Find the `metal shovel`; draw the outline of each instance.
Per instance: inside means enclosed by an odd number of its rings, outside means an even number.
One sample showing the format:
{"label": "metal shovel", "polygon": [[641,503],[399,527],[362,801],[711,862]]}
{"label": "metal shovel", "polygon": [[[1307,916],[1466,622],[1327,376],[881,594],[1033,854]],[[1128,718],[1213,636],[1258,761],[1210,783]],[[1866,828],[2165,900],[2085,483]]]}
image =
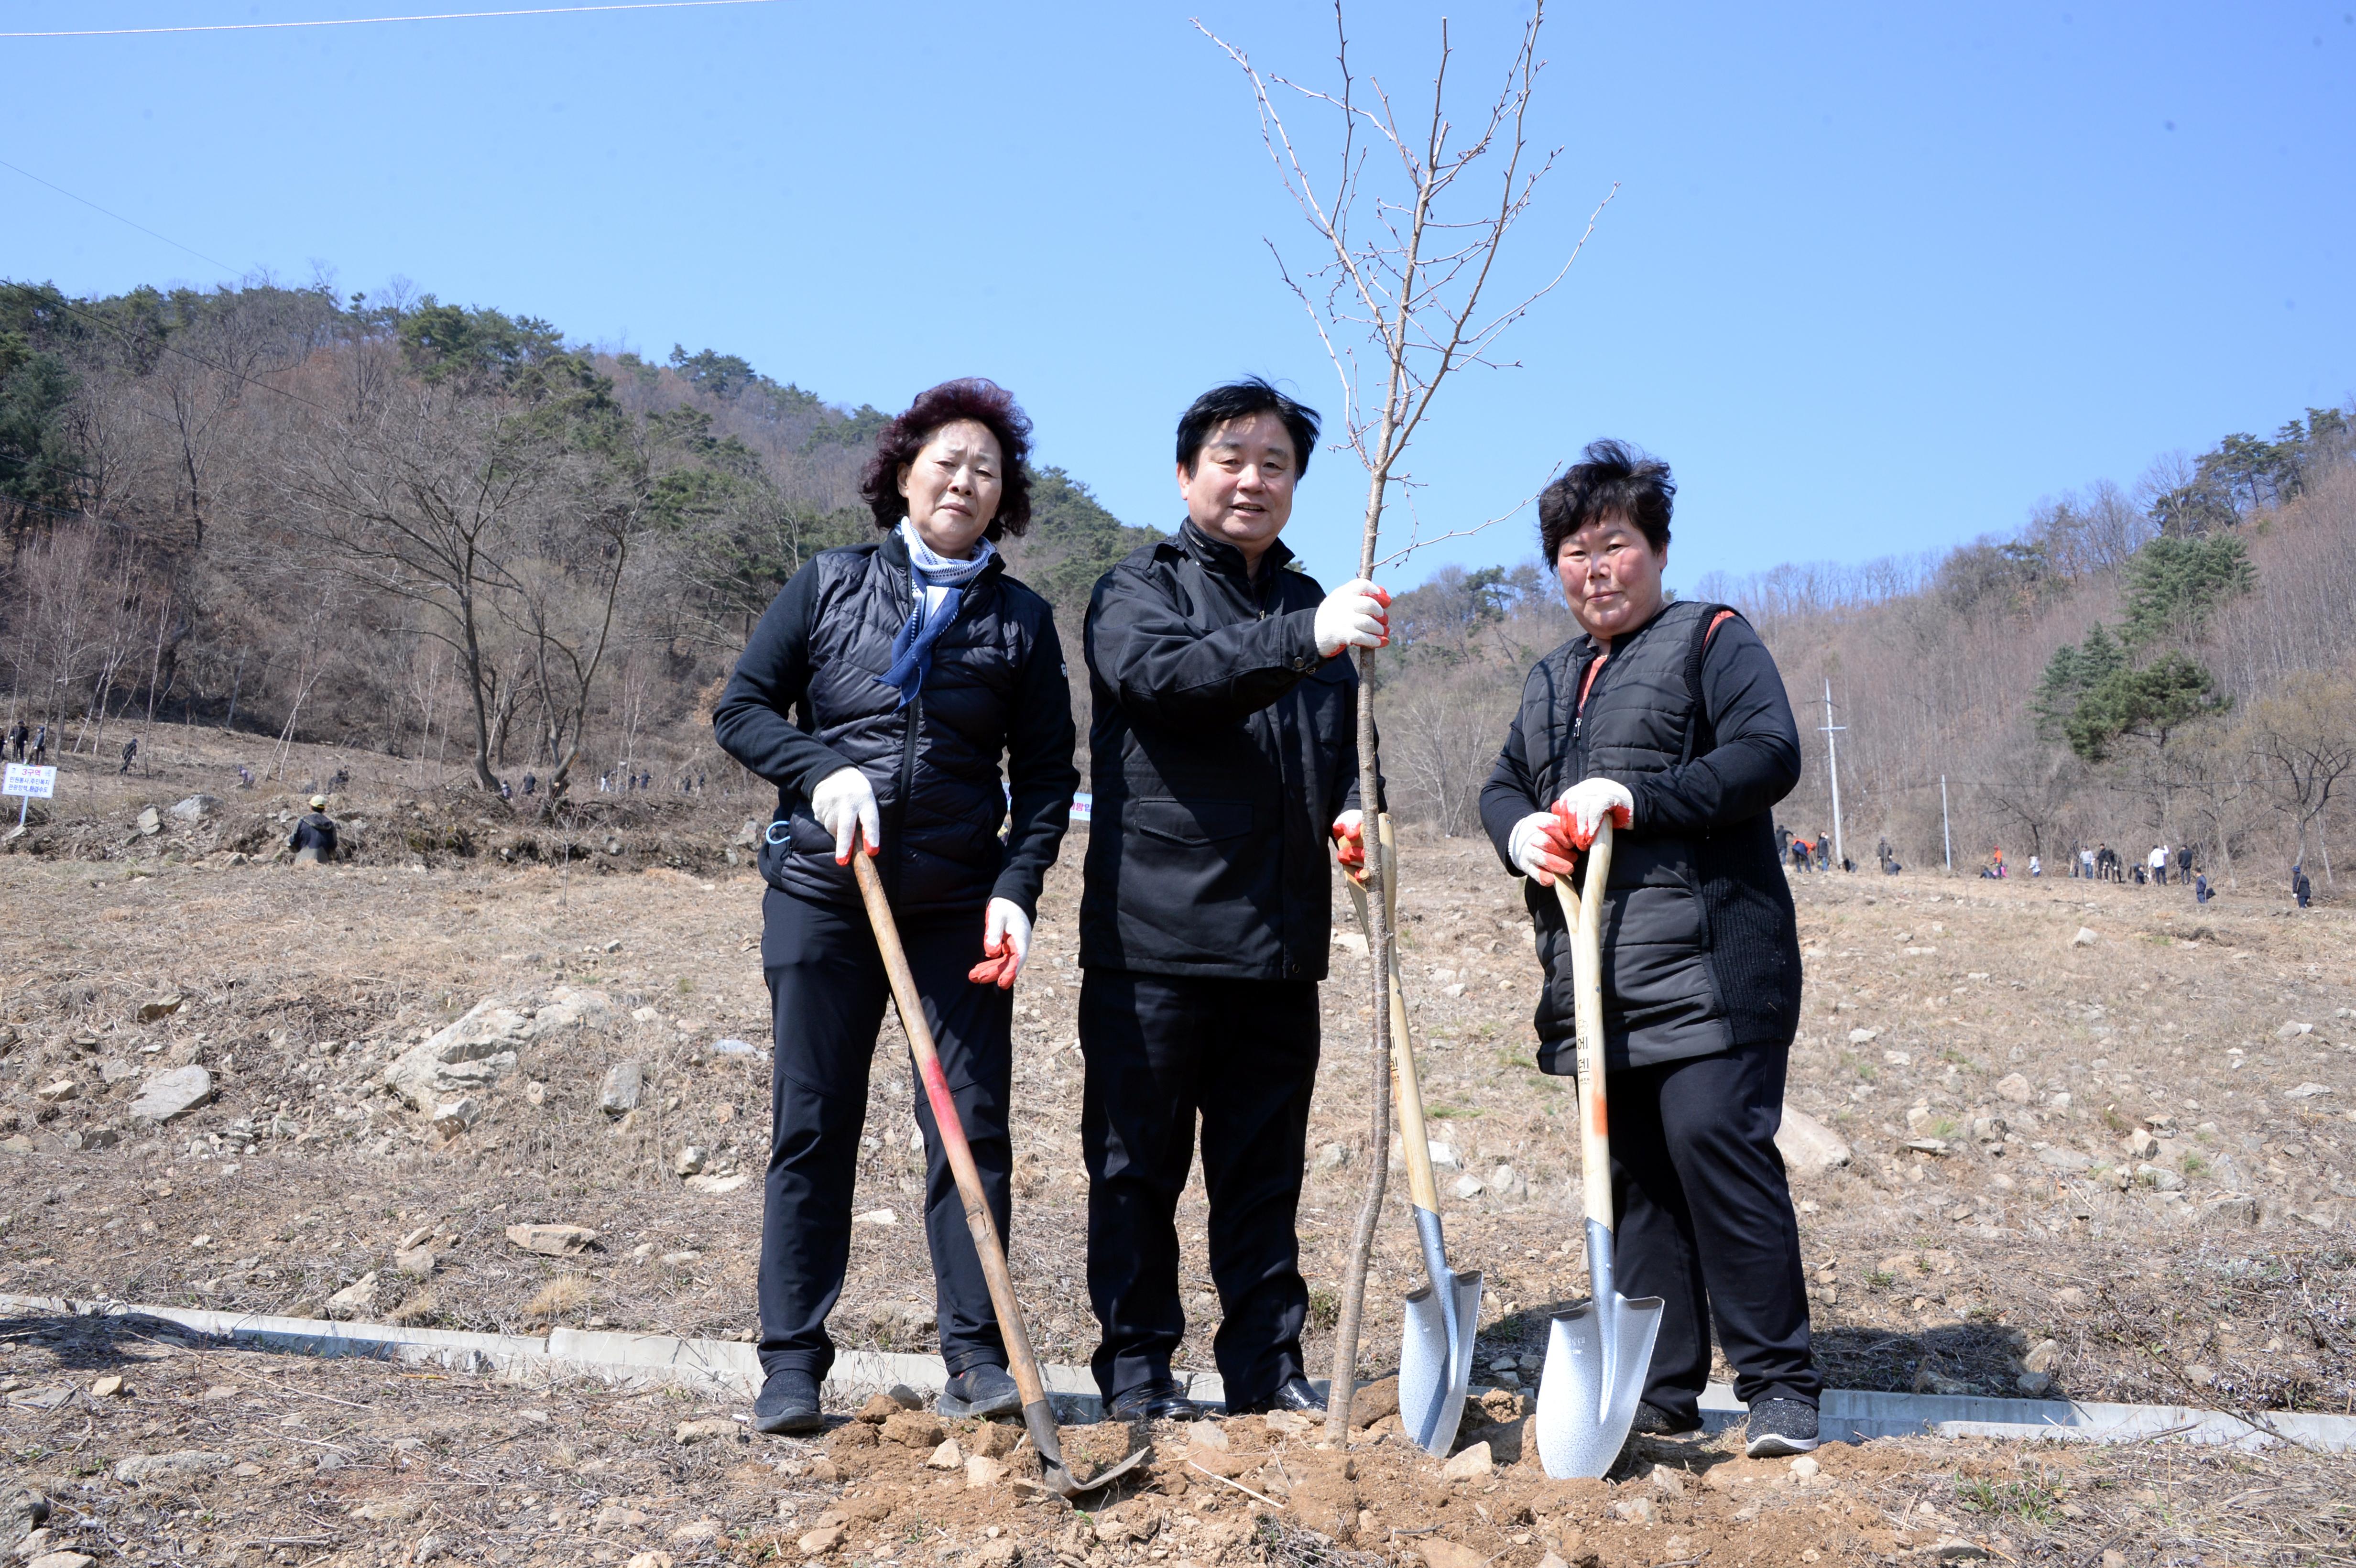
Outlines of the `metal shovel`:
{"label": "metal shovel", "polygon": [[1571,932],[1576,998],[1577,1051],[1585,1224],[1592,1299],[1551,1321],[1536,1418],[1541,1463],[1550,1478],[1601,1477],[1615,1462],[1628,1436],[1647,1374],[1665,1305],[1660,1297],[1626,1299],[1615,1290],[1613,1208],[1608,1123],[1601,975],[1601,928],[1612,847],[1612,825],[1608,815],[1599,825],[1587,860],[1584,898],[1571,889],[1568,876],[1556,879],[1556,891]]}
{"label": "metal shovel", "polygon": [[851,859],[885,967],[892,990],[958,1188],[1009,1358],[1009,1369],[1023,1402],[1024,1425],[1042,1459],[1044,1488],[1068,1499],[1099,1490],[1142,1463],[1150,1450],[1141,1448],[1083,1482],[1072,1476],[1062,1456],[1057,1426],[1013,1287],[1001,1243],[930,1030],[880,877],[864,848],[855,848]]}
{"label": "metal shovel", "polygon": [[[1444,1457],[1454,1444],[1472,1371],[1483,1282],[1482,1273],[1455,1274],[1446,1261],[1417,1069],[1409,1035],[1399,959],[1395,940],[1390,957],[1388,987],[1394,1072],[1408,1182],[1419,1239],[1430,1284],[1407,1295],[1398,1386],[1400,1416],[1405,1430],[1427,1453]],[[1387,906],[1396,933],[1396,852],[1391,823],[1386,813],[1379,819],[1379,848]],[[1372,938],[1365,892],[1353,881],[1349,886],[1362,928]]]}

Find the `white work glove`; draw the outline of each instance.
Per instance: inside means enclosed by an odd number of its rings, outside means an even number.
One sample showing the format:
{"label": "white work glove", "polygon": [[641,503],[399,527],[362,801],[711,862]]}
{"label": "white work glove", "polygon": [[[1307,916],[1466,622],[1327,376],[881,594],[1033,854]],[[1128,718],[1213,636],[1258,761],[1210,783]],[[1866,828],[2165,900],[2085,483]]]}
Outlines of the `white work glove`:
{"label": "white work glove", "polygon": [[872,856],[879,851],[880,812],[873,786],[862,771],[854,767],[846,767],[828,775],[811,791],[810,808],[813,818],[833,837],[837,865],[849,864],[855,829],[863,838]]}
{"label": "white work glove", "polygon": [[1555,812],[1568,822],[1569,844],[1580,851],[1591,846],[1603,814],[1610,811],[1616,827],[1625,829],[1633,825],[1633,796],[1624,785],[1608,779],[1600,777],[1584,780],[1565,792],[1556,802]]}
{"label": "white work glove", "polygon": [[1032,936],[1032,922],[1015,902],[1002,898],[992,898],[986,908],[984,943],[985,959],[969,970],[969,978],[972,983],[994,984],[1001,989],[1011,989],[1027,956]]}
{"label": "white work glove", "polygon": [[1319,656],[1331,658],[1346,647],[1377,648],[1387,645],[1388,592],[1365,579],[1353,578],[1329,593],[1314,613],[1313,636]]}
{"label": "white work glove", "polygon": [[1509,835],[1508,859],[1524,873],[1545,886],[1552,887],[1556,876],[1570,877],[1574,869],[1565,819],[1552,811],[1531,814],[1517,821]]}

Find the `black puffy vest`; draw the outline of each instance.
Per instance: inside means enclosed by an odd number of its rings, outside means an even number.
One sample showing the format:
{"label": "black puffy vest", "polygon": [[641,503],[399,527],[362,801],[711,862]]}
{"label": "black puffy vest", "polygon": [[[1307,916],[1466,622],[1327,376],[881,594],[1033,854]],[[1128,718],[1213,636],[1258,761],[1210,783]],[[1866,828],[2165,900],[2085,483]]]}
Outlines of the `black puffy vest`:
{"label": "black puffy vest", "polygon": [[[864,772],[877,796],[884,853],[877,865],[894,905],[905,915],[980,910],[988,901],[1005,854],[999,835],[1008,810],[1000,768],[1020,673],[1051,613],[1044,599],[1004,574],[1002,558],[995,559],[966,586],[957,616],[934,645],[930,669],[918,698],[899,708],[899,692],[877,679],[891,667],[893,641],[913,608],[915,592],[904,545],[889,534],[877,543],[822,552],[803,569],[822,574],[811,624],[809,681],[800,706],[805,730]],[[835,863],[832,837],[812,818],[806,795],[781,800],[759,860],[766,880],[784,891],[818,901],[855,904],[860,900],[851,869]]]}
{"label": "black puffy vest", "polygon": [[[1602,930],[1606,1061],[1614,1069],[1707,1055],[1762,1040],[1789,1041],[1797,1025],[1801,973],[1789,888],[1776,860],[1771,813],[1696,837],[1649,834],[1642,822],[1615,837]],[[1580,709],[1578,692],[1597,656],[1593,642],[1583,635],[1547,655],[1526,682],[1519,722],[1538,798],[1549,802],[1580,780],[1602,776],[1623,782],[1687,763],[1715,745],[1700,699],[1700,671],[1710,623],[1726,605],[1676,601],[1639,632],[1617,641]],[[1569,1073],[1575,1065],[1575,988],[1569,933],[1555,892],[1531,880],[1525,887],[1547,979],[1537,1014],[1540,1066],[1549,1072]]]}

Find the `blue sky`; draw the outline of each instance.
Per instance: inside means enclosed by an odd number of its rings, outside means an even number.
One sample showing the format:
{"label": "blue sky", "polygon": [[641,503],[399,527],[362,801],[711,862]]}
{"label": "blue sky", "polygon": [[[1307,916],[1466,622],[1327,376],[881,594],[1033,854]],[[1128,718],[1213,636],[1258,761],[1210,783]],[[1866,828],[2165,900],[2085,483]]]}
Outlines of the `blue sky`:
{"label": "blue sky", "polygon": [[[348,293],[402,277],[446,299],[544,315],[574,337],[651,353],[714,347],[836,400],[892,408],[947,375],[987,373],[1016,389],[1037,421],[1042,447],[1130,521],[1174,522],[1169,432],[1194,391],[1243,370],[1275,376],[1331,411],[1333,377],[1262,242],[1306,255],[1306,235],[1273,180],[1240,74],[1189,26],[1195,14],[1274,69],[1318,80],[1330,69],[1331,12],[1312,4],[776,4],[720,8],[133,37],[0,40],[0,157],[213,258],[301,282],[321,261]],[[1622,187],[1570,278],[1506,344],[1524,369],[1474,373],[1447,393],[1413,464],[1427,528],[1457,527],[1514,504],[1593,435],[1624,435],[1671,459],[1683,485],[1671,578],[1937,548],[2018,524],[2039,498],[2325,404],[2356,393],[2355,10],[2331,5],[1552,7],[1536,132],[1563,154],[1508,261],[1526,276],[1558,261],[1604,190]],[[91,293],[223,271],[0,168],[0,273]],[[378,0],[0,0],[0,31],[359,16],[428,7]],[[1346,454],[1320,453],[1290,538],[1329,581],[1351,567],[1364,482]],[[1351,7],[1358,65],[1407,96],[1429,73],[1439,9],[1369,3]],[[1472,4],[1453,23],[1467,86],[1502,67],[1523,8]],[[1527,517],[1421,554],[1399,577],[1530,554]]]}

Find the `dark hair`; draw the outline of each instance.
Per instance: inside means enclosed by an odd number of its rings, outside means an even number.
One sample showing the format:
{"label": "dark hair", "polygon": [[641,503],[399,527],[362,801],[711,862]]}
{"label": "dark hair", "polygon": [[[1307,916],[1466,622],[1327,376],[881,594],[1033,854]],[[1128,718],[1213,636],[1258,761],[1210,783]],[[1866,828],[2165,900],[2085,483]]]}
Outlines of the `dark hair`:
{"label": "dark hair", "polygon": [[1286,426],[1295,450],[1298,477],[1305,475],[1322,423],[1318,411],[1280,391],[1265,379],[1254,376],[1215,387],[1196,399],[1181,418],[1177,428],[1176,460],[1191,475],[1195,469],[1202,446],[1214,430],[1227,422],[1263,412],[1275,412]]}
{"label": "dark hair", "polygon": [[907,409],[888,422],[877,435],[874,450],[862,475],[861,491],[880,530],[894,528],[906,514],[906,500],[898,491],[899,469],[914,461],[934,433],[948,423],[969,420],[986,426],[1000,445],[1003,470],[1001,499],[984,533],[991,539],[1023,534],[1031,518],[1031,475],[1027,465],[1032,425],[1010,391],[984,378],[966,378],[944,382],[919,394]]}
{"label": "dark hair", "polygon": [[1584,450],[1583,460],[1546,487],[1539,496],[1537,507],[1544,560],[1553,563],[1565,539],[1590,523],[1609,519],[1623,519],[1640,528],[1653,550],[1661,551],[1668,545],[1676,485],[1667,464],[1621,441],[1607,439],[1590,443]]}

